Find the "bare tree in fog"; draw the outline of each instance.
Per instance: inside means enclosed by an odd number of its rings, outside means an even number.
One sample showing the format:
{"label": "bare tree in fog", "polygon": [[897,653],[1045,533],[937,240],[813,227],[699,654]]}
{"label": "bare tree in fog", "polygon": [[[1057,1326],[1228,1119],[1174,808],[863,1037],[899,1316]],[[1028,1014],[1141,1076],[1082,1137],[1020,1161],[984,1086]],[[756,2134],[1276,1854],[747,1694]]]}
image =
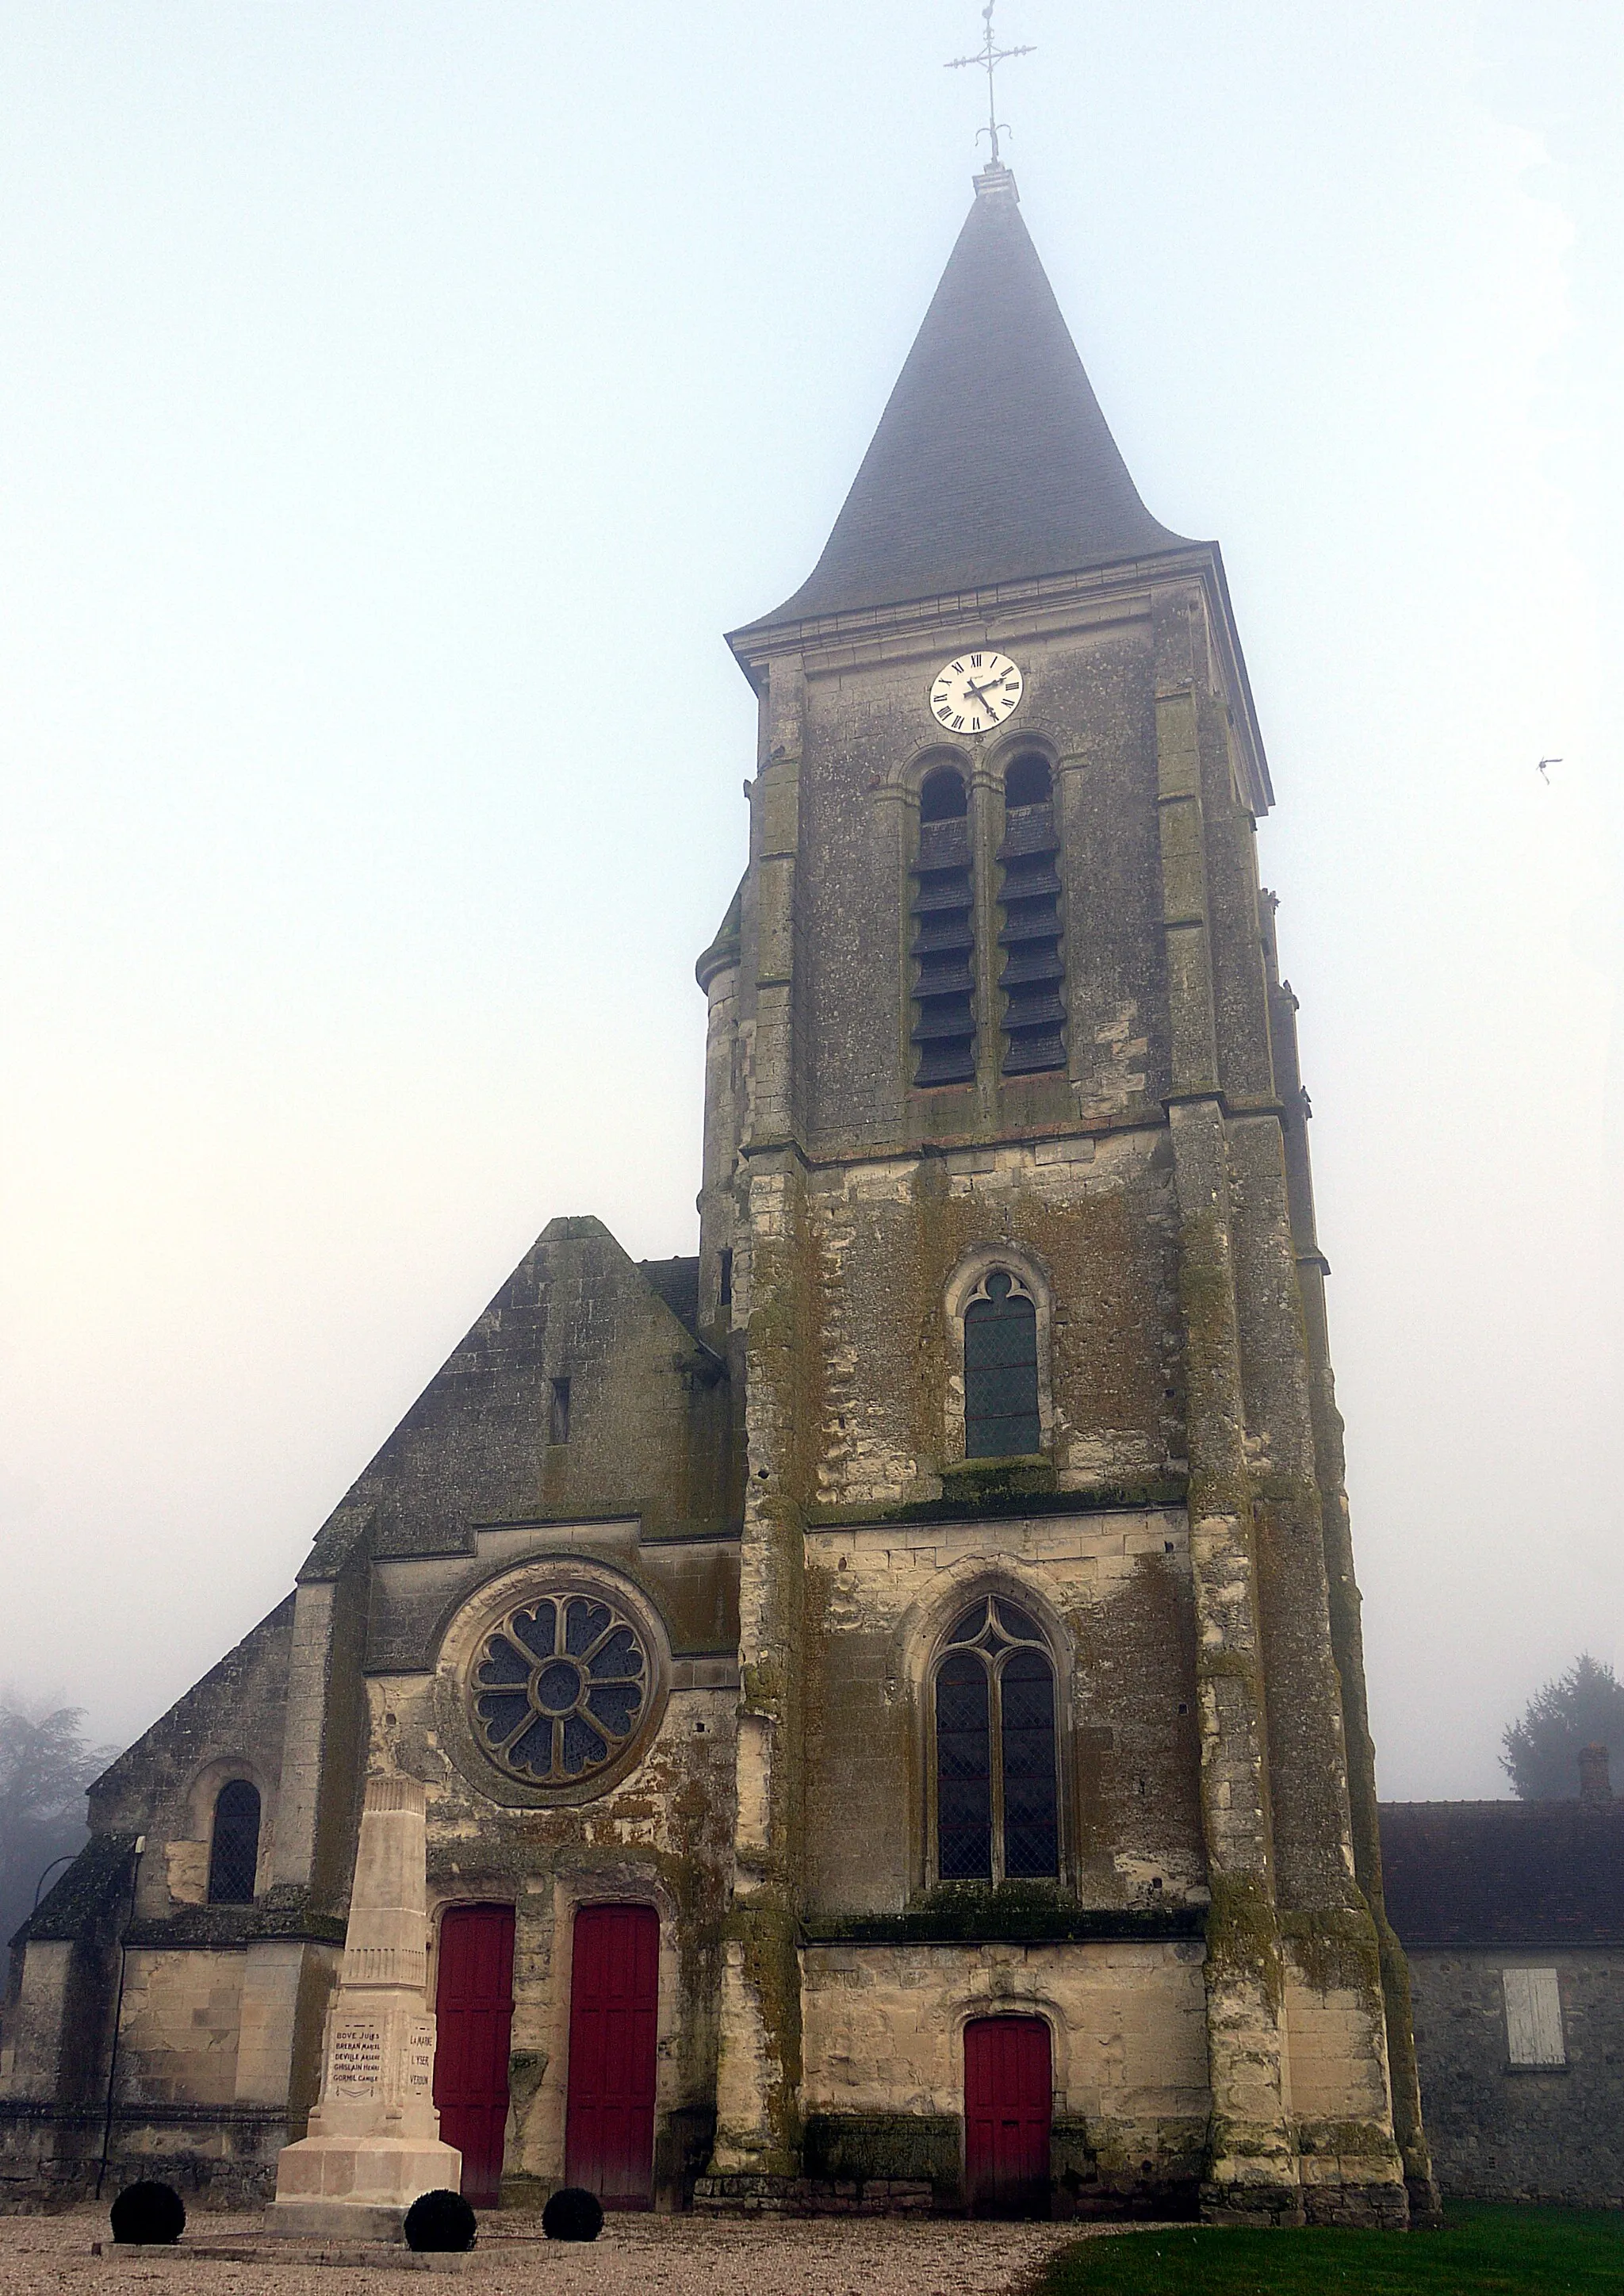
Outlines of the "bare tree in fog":
{"label": "bare tree in fog", "polygon": [[1530,1701],[1521,1719],[1510,1725],[1504,1734],[1502,1763],[1519,1798],[1530,1800],[1575,1799],[1580,1792],[1579,1755],[1591,1745],[1606,1746],[1615,1774],[1624,1773],[1624,1685],[1618,1682],[1612,1667],[1583,1652],[1566,1673],[1546,1685]]}

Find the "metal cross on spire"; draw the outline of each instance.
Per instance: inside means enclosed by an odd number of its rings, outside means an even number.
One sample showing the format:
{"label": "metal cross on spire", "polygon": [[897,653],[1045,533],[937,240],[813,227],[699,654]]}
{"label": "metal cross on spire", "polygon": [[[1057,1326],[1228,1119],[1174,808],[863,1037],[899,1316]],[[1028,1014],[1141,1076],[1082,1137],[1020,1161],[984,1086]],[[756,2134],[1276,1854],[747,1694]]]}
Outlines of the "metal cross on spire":
{"label": "metal cross on spire", "polygon": [[999,62],[1036,52],[1030,45],[1000,48],[997,45],[992,22],[997,0],[987,0],[982,14],[985,28],[983,45],[979,53],[951,61],[945,68],[980,67],[986,71],[988,86],[988,120],[985,128],[977,130],[977,141],[982,132],[989,135],[991,167],[1000,167],[999,132],[1013,133],[1008,124],[997,119],[995,85],[995,70]]}

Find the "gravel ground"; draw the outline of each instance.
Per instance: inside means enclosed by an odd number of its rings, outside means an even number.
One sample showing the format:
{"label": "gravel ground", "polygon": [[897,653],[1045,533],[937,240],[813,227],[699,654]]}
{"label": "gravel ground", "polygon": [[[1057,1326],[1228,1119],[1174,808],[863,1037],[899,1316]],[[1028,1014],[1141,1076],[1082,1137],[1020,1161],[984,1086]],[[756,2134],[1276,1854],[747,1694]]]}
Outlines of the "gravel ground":
{"label": "gravel ground", "polygon": [[[316,2266],[291,2259],[270,2263],[94,2257],[91,2243],[106,2236],[105,2212],[85,2210],[61,2216],[0,2218],[0,2296],[94,2296],[123,2287],[192,2290],[199,2296],[433,2296],[467,2284],[480,2296],[999,2296],[1021,2286],[1054,2244],[1076,2237],[1084,2227],[874,2219],[722,2223],[693,2217],[611,2217],[596,2243],[578,2245],[543,2242],[537,2218],[512,2214],[485,2224],[464,2280],[362,2266]],[[258,2218],[198,2212],[187,2229],[199,2241],[231,2241],[259,2231]]]}

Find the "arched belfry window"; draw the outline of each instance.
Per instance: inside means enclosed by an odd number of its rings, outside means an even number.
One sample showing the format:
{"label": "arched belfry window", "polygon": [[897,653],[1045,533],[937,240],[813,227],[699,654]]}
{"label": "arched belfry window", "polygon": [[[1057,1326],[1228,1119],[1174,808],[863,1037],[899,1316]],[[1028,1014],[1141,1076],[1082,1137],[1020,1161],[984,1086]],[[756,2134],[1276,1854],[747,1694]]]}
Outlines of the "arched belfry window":
{"label": "arched belfry window", "polygon": [[974,1079],[973,888],[966,783],[956,768],[944,765],[929,773],[921,790],[919,841],[915,867],[912,954],[918,969],[913,990],[916,1016],[911,1037],[917,1054],[914,1082],[920,1086]]}
{"label": "arched belfry window", "polygon": [[248,1904],[253,1901],[258,1849],[261,1808],[259,1791],[247,1780],[234,1779],[223,1785],[215,1803],[208,1883],[208,1901],[212,1904]]}
{"label": "arched belfry window", "polygon": [[967,1609],[950,1629],[934,1679],[937,1871],[939,1880],[986,1881],[1056,1878],[1059,1872],[1058,1786],[1054,1671],[1049,1651],[1036,1623],[1024,1611],[1000,1596],[986,1596]]}
{"label": "arched belfry window", "polygon": [[1016,757],[1006,770],[1005,836],[998,851],[1005,922],[998,937],[1005,955],[999,984],[1005,996],[1004,1073],[1013,1075],[1064,1067],[1064,970],[1061,956],[1060,880],[1056,866],[1058,846],[1050,767],[1042,755],[1029,752]]}
{"label": "arched belfry window", "polygon": [[1041,1447],[1037,1315],[1035,1300],[1005,1268],[996,1268],[988,1275],[964,1310],[965,1457],[1011,1456],[1038,1452]]}

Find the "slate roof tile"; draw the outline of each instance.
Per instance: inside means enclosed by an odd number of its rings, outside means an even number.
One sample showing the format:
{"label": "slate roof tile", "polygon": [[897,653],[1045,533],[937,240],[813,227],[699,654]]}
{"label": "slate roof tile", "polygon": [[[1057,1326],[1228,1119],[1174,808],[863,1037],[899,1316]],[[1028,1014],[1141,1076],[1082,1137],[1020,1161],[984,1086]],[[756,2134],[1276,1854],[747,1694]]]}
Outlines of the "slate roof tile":
{"label": "slate roof tile", "polygon": [[1393,1927],[1405,1946],[1624,1945],[1624,1800],[1599,1808],[1576,1800],[1400,1803],[1382,1805],[1380,1811],[1385,1903]]}
{"label": "slate roof tile", "polygon": [[1111,435],[1020,212],[1012,175],[1001,168],[978,178],[978,194],[863,463],[814,573],[790,599],[748,630],[1133,560],[1185,545],[1146,511]]}

